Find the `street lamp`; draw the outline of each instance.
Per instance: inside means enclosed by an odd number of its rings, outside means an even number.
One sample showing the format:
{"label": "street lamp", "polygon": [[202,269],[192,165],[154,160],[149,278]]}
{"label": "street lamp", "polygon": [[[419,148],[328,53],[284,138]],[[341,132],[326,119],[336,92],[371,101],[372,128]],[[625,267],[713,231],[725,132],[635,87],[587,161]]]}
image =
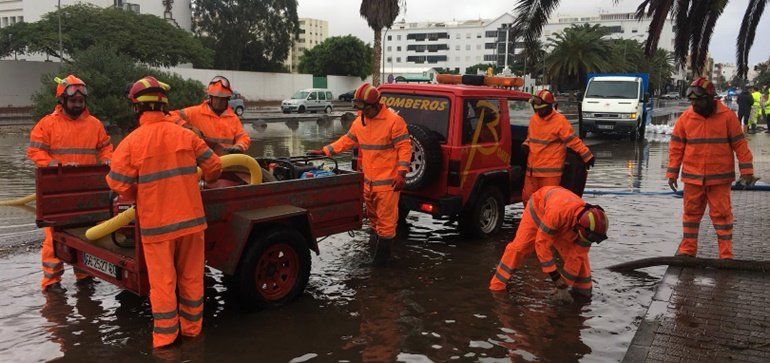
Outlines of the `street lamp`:
{"label": "street lamp", "polygon": [[386,49],[385,45],[384,45],[387,38],[387,34],[390,29],[388,26],[385,31],[383,36],[382,43],[383,43],[382,48],[382,60],[381,69],[382,67],[380,78],[380,83],[384,83],[382,82],[385,72],[385,49]]}
{"label": "street lamp", "polygon": [[63,64],[63,46],[62,35],[61,14],[61,0],[58,0],[58,25],[59,47],[59,51],[60,63],[59,67],[61,68]]}

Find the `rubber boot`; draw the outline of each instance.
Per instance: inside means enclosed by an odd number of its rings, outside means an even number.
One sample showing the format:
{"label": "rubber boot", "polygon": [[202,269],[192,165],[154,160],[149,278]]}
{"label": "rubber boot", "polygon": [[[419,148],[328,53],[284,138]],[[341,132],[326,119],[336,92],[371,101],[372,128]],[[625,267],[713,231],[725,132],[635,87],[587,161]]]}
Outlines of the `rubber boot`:
{"label": "rubber boot", "polygon": [[374,253],[372,264],[374,266],[383,266],[388,264],[392,259],[392,246],[393,238],[385,238],[377,236],[375,244]]}

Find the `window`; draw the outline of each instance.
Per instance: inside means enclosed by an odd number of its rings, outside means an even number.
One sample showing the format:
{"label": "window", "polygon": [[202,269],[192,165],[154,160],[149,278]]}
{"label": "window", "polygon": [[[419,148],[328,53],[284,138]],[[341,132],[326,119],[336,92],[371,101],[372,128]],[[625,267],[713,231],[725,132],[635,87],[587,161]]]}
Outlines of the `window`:
{"label": "window", "polygon": [[493,54],[491,55],[484,55],[484,61],[495,61],[497,60],[497,56]]}
{"label": "window", "polygon": [[308,97],[307,100],[317,100],[318,96],[317,97],[317,92],[311,92]]}
{"label": "window", "polygon": [[460,51],[461,50],[461,46],[460,45],[456,45],[455,48],[456,51]]}
{"label": "window", "polygon": [[623,33],[622,27],[620,26],[602,26],[604,27],[600,27],[600,28],[608,33]]}
{"label": "window", "polygon": [[299,22],[299,25],[305,25],[305,21],[303,20]]}
{"label": "window", "polygon": [[388,35],[387,38],[388,41],[392,40],[392,36],[390,35]]}
{"label": "window", "polygon": [[401,63],[401,57],[396,57],[396,61],[397,63]]}
{"label": "window", "polygon": [[471,33],[466,33],[466,39],[470,39],[471,37]]}
{"label": "window", "polygon": [[305,34],[306,32],[306,30],[304,29],[300,29],[299,32],[299,34]]}
{"label": "window", "polygon": [[397,46],[396,50],[399,51],[403,50],[402,49],[402,47],[401,46]]}
{"label": "window", "polygon": [[487,31],[485,32],[485,36],[488,38],[496,38],[497,36],[497,31],[495,30],[491,31]]}
{"label": "window", "polygon": [[326,94],[326,99],[331,101],[333,100],[332,93],[329,91],[327,91]]}
{"label": "window", "polygon": [[17,22],[21,22],[19,23],[23,22],[23,16],[19,16],[17,19]]}
{"label": "window", "polygon": [[387,57],[386,59],[387,63],[392,63],[392,57]]}
{"label": "window", "polygon": [[459,33],[455,33],[455,39],[459,39],[461,38],[461,34]]}
{"label": "window", "polygon": [[482,33],[477,33],[476,38],[480,38],[478,39],[482,38]]}
{"label": "window", "polygon": [[638,29],[632,29],[632,31],[630,32],[634,33],[638,33]]}
{"label": "window", "polygon": [[400,41],[401,41],[401,37],[403,37],[401,35],[397,35],[397,40]]}
{"label": "window", "polygon": [[477,44],[476,47],[477,50],[481,50],[481,44]]}
{"label": "window", "polygon": [[[500,143],[501,128],[500,117],[499,101],[492,99],[467,99],[464,101],[463,114],[463,125],[462,129],[463,143],[471,145],[484,143],[491,144]],[[476,131],[480,126],[481,128],[478,133]]]}
{"label": "window", "polygon": [[318,94],[319,100],[324,101],[326,100],[326,96],[325,92],[318,92]]}
{"label": "window", "polygon": [[387,51],[390,51],[388,52],[392,51],[392,47],[391,46],[387,46]]}
{"label": "window", "polygon": [[9,19],[9,24],[12,25],[16,23],[16,18],[15,16],[11,16]]}
{"label": "window", "polygon": [[532,110],[531,106],[528,101],[518,100],[508,100],[508,105],[509,121],[510,125],[519,126],[528,126],[530,117],[532,116]]}
{"label": "window", "polygon": [[496,47],[496,43],[485,43],[485,49],[495,49]]}
{"label": "window", "polygon": [[409,124],[417,124],[427,128],[435,133],[440,137],[442,142],[446,140],[449,124],[449,118],[451,106],[449,99],[444,97],[437,97],[408,94],[402,94],[382,93],[382,102],[386,105],[396,110],[405,120],[409,120]]}
{"label": "window", "polygon": [[465,51],[469,51],[471,50],[471,46],[469,45],[470,44],[466,45],[465,49],[467,50]]}

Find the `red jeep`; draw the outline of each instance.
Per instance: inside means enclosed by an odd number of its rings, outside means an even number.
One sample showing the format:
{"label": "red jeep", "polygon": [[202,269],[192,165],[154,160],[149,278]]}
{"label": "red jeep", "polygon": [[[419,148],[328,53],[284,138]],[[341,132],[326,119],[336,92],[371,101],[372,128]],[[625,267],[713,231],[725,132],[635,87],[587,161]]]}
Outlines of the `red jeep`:
{"label": "red jeep", "polygon": [[[502,224],[505,205],[521,202],[525,163],[520,146],[526,138],[529,120],[533,113],[528,101],[532,95],[517,90],[484,86],[484,76],[463,76],[463,84],[385,84],[379,87],[384,104],[397,111],[405,119],[411,136],[413,152],[411,172],[407,174],[407,184],[400,200],[400,220],[404,221],[409,211],[419,211],[438,217],[458,218],[462,233],[473,236],[485,236],[495,233]],[[565,163],[562,185],[581,195],[585,184],[587,173],[579,157],[570,151]]]}

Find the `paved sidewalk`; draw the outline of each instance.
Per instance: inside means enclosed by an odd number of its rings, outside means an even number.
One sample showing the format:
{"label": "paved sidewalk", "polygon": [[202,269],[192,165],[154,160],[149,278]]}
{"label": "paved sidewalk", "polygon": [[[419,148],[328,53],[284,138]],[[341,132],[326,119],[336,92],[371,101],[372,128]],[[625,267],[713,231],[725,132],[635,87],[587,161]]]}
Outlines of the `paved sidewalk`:
{"label": "paved sidewalk", "polygon": [[[743,272],[669,267],[659,284],[648,311],[627,351],[624,362],[664,362],[723,361],[770,362],[770,274],[758,272]],[[733,191],[732,198],[734,216],[733,247],[736,260],[770,260],[770,192],[754,191]],[[768,152],[770,143],[770,134],[750,136],[750,142],[755,158],[755,172],[767,183],[770,176]],[[716,258],[718,254],[716,235],[707,213],[701,223],[698,256]]]}
{"label": "paved sidewalk", "polygon": [[[703,360],[762,362],[770,362],[770,276],[766,273],[686,269],[671,267],[667,271],[658,287],[646,316],[640,326],[624,358],[625,362],[656,361],[674,362]],[[734,240],[734,252],[736,259],[751,260],[770,260],[770,196],[770,192],[736,192],[732,193],[735,217]],[[698,256],[703,257],[717,257],[716,235],[706,216],[701,224]]]}

